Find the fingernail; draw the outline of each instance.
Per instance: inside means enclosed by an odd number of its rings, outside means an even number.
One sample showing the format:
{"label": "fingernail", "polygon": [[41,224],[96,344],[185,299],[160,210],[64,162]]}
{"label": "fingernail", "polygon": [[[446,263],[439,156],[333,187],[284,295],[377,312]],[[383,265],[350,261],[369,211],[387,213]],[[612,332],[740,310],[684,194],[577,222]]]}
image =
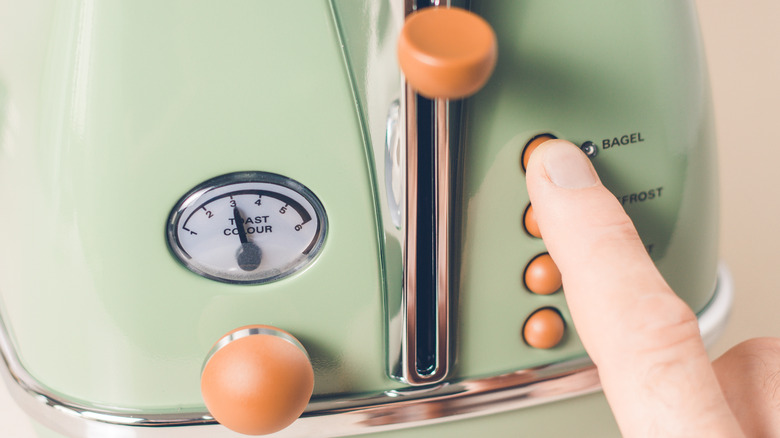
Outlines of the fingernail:
{"label": "fingernail", "polygon": [[553,141],[544,153],[543,162],[544,167],[549,178],[555,185],[567,189],[577,189],[595,186],[598,182],[597,176],[587,156],[577,147],[571,143],[560,141]]}

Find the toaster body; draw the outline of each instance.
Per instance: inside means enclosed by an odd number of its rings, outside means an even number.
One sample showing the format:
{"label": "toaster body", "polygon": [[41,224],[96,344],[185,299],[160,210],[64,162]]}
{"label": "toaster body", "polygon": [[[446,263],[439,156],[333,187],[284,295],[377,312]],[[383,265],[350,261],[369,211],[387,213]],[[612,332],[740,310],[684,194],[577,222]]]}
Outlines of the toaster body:
{"label": "toaster body", "polygon": [[[313,396],[302,416],[278,436],[462,436],[485,433],[495,436],[615,436],[619,435],[598,387],[598,378],[575,332],[562,290],[545,296],[529,292],[523,279],[528,264],[546,252],[543,241],[524,230],[523,217],[529,203],[521,160],[526,145],[541,135],[567,139],[586,148],[602,180],[630,214],[654,262],[674,290],[702,319],[706,337],[721,328],[728,308],[728,278],[719,275],[717,260],[717,177],[711,101],[693,1],[481,2],[459,3],[485,19],[496,31],[499,55],[494,73],[480,93],[449,105],[453,143],[452,239],[446,374],[432,383],[412,384],[404,374],[404,280],[407,242],[404,132],[408,105],[395,47],[404,18],[404,2],[237,2],[41,1],[30,3],[0,2],[0,174],[0,204],[2,346],[8,386],[45,433],[71,437],[234,437],[205,410],[200,388],[202,367],[214,343],[231,330],[251,324],[268,324],[293,334],[307,350],[314,373]],[[216,177],[238,184],[246,173],[283,188],[251,188],[270,208],[239,228],[230,209],[214,238],[237,243],[250,228],[257,238],[298,236],[281,226],[317,226],[305,256],[294,264],[283,262],[257,281],[207,276],[178,255],[170,229],[177,218],[194,225],[207,210],[185,210]],[[552,348],[533,348],[522,337],[523,323],[539,309],[555,309],[566,329],[562,339]],[[280,250],[267,246],[264,261]]]}

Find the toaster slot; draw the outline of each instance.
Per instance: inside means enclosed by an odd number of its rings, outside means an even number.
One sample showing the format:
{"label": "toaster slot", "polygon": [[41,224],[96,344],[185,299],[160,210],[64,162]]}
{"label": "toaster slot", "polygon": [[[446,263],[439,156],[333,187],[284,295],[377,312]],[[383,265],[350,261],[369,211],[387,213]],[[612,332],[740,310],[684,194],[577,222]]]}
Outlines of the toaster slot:
{"label": "toaster slot", "polygon": [[415,302],[416,324],[415,332],[416,344],[416,356],[415,365],[417,373],[422,376],[428,376],[435,372],[436,368],[437,295],[436,271],[437,267],[437,240],[436,182],[435,134],[433,129],[435,125],[434,102],[421,96],[416,96],[417,114],[417,155],[416,240],[416,298]]}

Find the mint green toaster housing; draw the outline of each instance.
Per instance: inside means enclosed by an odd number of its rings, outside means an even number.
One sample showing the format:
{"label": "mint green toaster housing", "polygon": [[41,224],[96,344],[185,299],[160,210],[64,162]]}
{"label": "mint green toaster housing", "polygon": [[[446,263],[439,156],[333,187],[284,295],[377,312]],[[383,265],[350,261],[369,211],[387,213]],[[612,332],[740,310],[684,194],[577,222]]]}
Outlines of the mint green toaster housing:
{"label": "mint green toaster housing", "polygon": [[[227,5],[199,2],[41,1],[30,4],[0,3],[0,201],[5,207],[0,219],[0,300],[5,337],[3,353],[11,364],[8,382],[33,417],[57,433],[77,437],[120,428],[130,436],[235,436],[209,418],[200,395],[200,372],[210,348],[224,333],[247,324],[269,324],[293,333],[307,349],[316,375],[310,410],[279,436],[333,436],[376,433],[388,436],[455,435],[479,431],[494,436],[517,436],[518,431],[539,436],[617,436],[616,431],[597,381],[573,327],[562,292],[544,296],[527,292],[521,279],[527,262],[545,251],[543,240],[528,236],[521,223],[528,201],[520,159],[526,143],[541,133],[595,146],[594,167],[633,219],[653,259],[671,286],[697,313],[705,313],[717,290],[717,186],[715,149],[707,75],[692,2],[599,0],[595,2],[471,2],[471,10],[486,19],[497,32],[499,61],[485,89],[462,103],[458,216],[460,246],[455,271],[453,366],[443,383],[417,389],[392,376],[401,299],[403,230],[392,217],[392,168],[387,159],[403,82],[395,57],[395,42],[403,22],[402,3],[335,0],[306,3],[237,1]],[[322,249],[310,264],[284,279],[256,286],[213,282],[186,269],[170,254],[164,224],[179,199],[193,187],[213,177],[240,171],[260,171],[283,175],[308,187],[321,200],[329,224]],[[477,401],[461,412],[453,406],[406,418],[391,407],[406,397],[416,409],[426,409],[426,390],[441,398],[448,387],[493,381],[512,375],[520,392],[483,410]],[[559,310],[568,330],[558,347],[536,350],[522,341],[521,329],[529,314],[545,306]],[[375,415],[339,425],[342,411],[377,411]],[[564,385],[549,394],[532,390],[546,378]],[[79,415],[41,414],[54,405]],[[50,403],[26,399],[28,392],[45,394]]]}

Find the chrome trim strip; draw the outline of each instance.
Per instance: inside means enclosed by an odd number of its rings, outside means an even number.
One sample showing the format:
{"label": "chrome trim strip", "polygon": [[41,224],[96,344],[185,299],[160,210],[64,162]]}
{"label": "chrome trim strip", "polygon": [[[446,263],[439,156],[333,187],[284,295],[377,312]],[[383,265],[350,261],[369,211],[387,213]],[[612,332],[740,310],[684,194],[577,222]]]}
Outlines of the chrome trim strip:
{"label": "chrome trim strip", "polygon": [[418,189],[418,139],[416,94],[411,87],[404,80],[401,104],[401,109],[404,116],[404,133],[402,137],[406,145],[406,163],[405,167],[406,177],[405,215],[403,221],[404,238],[403,253],[403,280],[401,312],[402,321],[401,351],[399,369],[394,370],[393,376],[406,383],[417,382],[416,376],[417,348],[417,311],[416,307],[417,299],[417,223]]}
{"label": "chrome trim strip", "polygon": [[733,278],[730,271],[725,263],[720,263],[718,267],[718,275],[716,287],[716,292],[711,300],[703,310],[699,312],[698,319],[701,335],[704,342],[705,346],[710,347],[720,337],[724,330],[732,308],[734,300]]}
{"label": "chrome trim strip", "polygon": [[443,380],[448,374],[451,361],[451,329],[450,325],[451,295],[450,270],[451,266],[450,250],[451,236],[451,221],[452,215],[450,203],[452,191],[450,141],[449,101],[445,99],[436,99],[434,103],[434,113],[436,124],[434,138],[434,152],[436,159],[436,196],[435,203],[436,225],[436,300],[437,307],[436,318],[436,366],[433,372],[425,377],[427,382],[437,382]]}
{"label": "chrome trim strip", "polygon": [[[542,404],[597,391],[600,387],[595,367],[585,358],[501,375],[384,392],[355,397],[313,399],[300,419],[273,437],[298,438],[324,436],[343,436],[405,428],[508,411]],[[126,409],[92,406],[57,395],[34,378],[22,366],[3,319],[0,314],[0,350],[5,367],[0,367],[0,371],[13,397],[29,415],[44,425],[62,434],[80,438],[102,438],[109,436],[148,438],[171,438],[177,436],[192,438],[236,438],[240,436],[215,423],[208,413],[199,410],[162,414],[153,414]],[[725,266],[720,266],[714,299],[699,315],[699,321],[708,321],[706,326],[701,325],[703,339],[712,342],[712,333],[722,329],[728,316],[728,308],[733,299],[733,284]]]}

